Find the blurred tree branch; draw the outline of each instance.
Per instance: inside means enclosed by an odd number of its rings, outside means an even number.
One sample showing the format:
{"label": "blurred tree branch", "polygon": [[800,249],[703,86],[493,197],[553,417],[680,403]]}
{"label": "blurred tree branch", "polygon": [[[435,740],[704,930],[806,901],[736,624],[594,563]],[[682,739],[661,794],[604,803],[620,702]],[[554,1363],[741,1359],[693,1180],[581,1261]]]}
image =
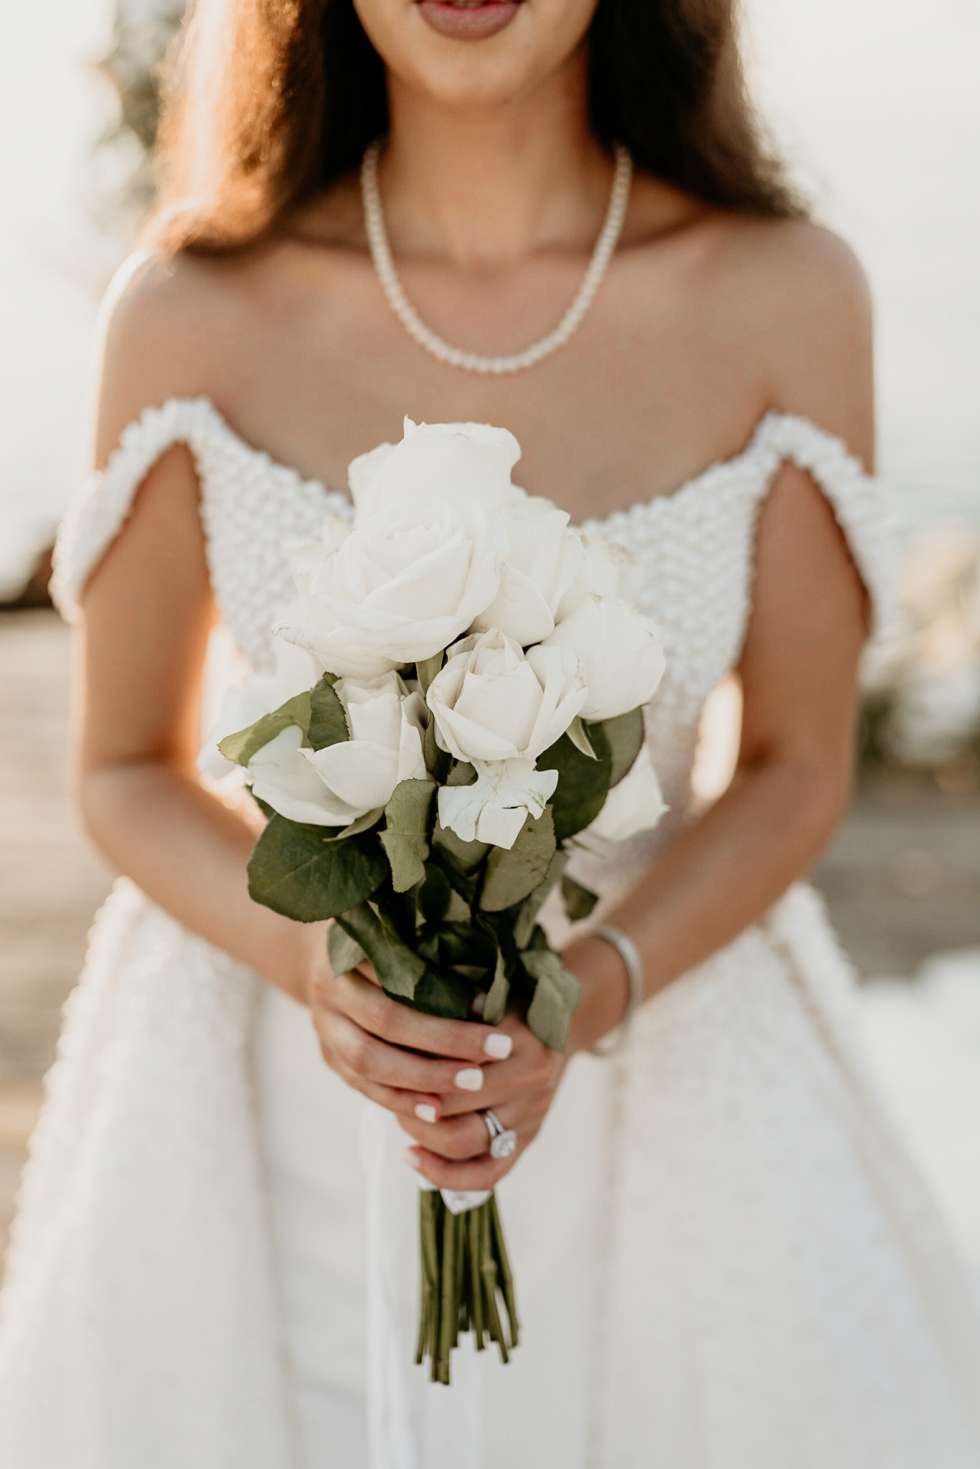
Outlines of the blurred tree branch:
{"label": "blurred tree branch", "polygon": [[162,63],[176,34],[186,5],[184,0],[115,0],[110,41],[105,53],[94,62],[94,70],[107,81],[116,102],[115,116],[96,138],[96,152],[121,160],[120,173],[113,178],[121,215],[142,215],[152,200],[155,188],[152,158],[160,117],[160,76]]}

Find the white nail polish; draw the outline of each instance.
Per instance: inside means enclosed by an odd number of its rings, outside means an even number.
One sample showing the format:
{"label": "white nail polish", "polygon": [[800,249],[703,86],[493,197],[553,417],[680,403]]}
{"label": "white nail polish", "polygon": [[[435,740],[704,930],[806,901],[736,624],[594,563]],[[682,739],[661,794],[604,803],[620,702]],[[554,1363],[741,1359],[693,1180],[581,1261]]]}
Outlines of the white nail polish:
{"label": "white nail polish", "polygon": [[482,1089],[484,1082],[484,1073],[478,1068],[464,1068],[455,1074],[454,1083],[457,1088],[467,1091],[478,1091]]}
{"label": "white nail polish", "polygon": [[414,1109],[415,1116],[420,1120],[427,1123],[435,1123],[437,1119],[437,1113],[435,1107],[430,1104],[417,1104]]}
{"label": "white nail polish", "polygon": [[512,1050],[512,1038],[508,1035],[500,1033],[495,1033],[486,1037],[484,1044],[484,1051],[487,1056],[497,1060],[507,1059]]}

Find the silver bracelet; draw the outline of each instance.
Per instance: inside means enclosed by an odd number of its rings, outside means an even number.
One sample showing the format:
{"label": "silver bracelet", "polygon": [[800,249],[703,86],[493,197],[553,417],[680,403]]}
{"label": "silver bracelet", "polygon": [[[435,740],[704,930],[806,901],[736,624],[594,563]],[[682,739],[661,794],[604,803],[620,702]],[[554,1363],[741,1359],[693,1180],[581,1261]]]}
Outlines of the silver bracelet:
{"label": "silver bracelet", "polygon": [[628,997],[626,1013],[618,1026],[609,1037],[600,1038],[592,1048],[593,1052],[601,1056],[608,1056],[621,1050],[627,1039],[633,1016],[645,997],[645,973],[642,958],[636,945],[631,938],[619,929],[608,925],[601,925],[591,930],[591,935],[607,942],[617,951],[626,969],[628,980]]}

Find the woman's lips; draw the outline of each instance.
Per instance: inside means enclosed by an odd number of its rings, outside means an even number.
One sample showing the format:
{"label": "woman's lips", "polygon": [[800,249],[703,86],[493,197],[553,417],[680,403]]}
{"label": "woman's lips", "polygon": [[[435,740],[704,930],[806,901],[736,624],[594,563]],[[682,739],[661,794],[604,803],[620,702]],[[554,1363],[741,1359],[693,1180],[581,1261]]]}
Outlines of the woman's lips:
{"label": "woman's lips", "polygon": [[499,32],[511,21],[520,7],[522,0],[485,0],[477,5],[452,4],[450,0],[417,0],[417,6],[423,17],[432,28],[441,34],[455,39],[481,39]]}

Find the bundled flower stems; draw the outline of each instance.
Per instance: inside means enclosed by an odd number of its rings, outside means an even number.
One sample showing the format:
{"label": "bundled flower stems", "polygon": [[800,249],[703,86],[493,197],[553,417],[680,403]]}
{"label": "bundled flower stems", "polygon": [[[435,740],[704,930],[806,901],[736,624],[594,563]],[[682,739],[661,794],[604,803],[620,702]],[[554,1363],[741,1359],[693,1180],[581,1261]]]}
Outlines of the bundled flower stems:
{"label": "bundled flower stems", "polygon": [[459,1213],[446,1206],[438,1191],[424,1188],[420,1193],[420,1258],[421,1302],[416,1363],[429,1362],[432,1381],[450,1384],[450,1355],[457,1345],[460,1334],[472,1329],[477,1350],[483,1350],[489,1341],[496,1344],[504,1364],[519,1340],[519,1324],[513,1278],[494,1193],[482,1203]]}
{"label": "bundled flower stems", "polygon": [[[588,538],[549,500],[528,495],[510,480],[520,445],[507,429],[472,423],[418,424],[406,418],[401,442],[380,444],[348,467],[353,516],[327,516],[320,541],[294,551],[295,600],[278,617],[276,666],[228,693],[201,762],[211,777],[238,770],[268,818],[248,865],[253,899],[301,923],[328,920],[329,962],[338,974],[369,960],[388,995],[433,1015],[498,1023],[514,1009],[545,1045],[563,1050],[579,988],[537,920],[546,898],[558,887],[570,920],[586,918],[597,899],[567,868],[576,848],[610,843],[656,824],[665,808],[644,739],[643,707],[654,695],[665,666],[659,630],[633,605],[629,555],[613,544]],[[472,1332],[478,1349],[495,1342],[505,1362],[519,1335],[514,1282],[494,1194],[439,1191],[424,1184],[420,1191],[420,1315],[417,1356],[437,1382],[450,1382],[450,1356],[462,1333]]]}

